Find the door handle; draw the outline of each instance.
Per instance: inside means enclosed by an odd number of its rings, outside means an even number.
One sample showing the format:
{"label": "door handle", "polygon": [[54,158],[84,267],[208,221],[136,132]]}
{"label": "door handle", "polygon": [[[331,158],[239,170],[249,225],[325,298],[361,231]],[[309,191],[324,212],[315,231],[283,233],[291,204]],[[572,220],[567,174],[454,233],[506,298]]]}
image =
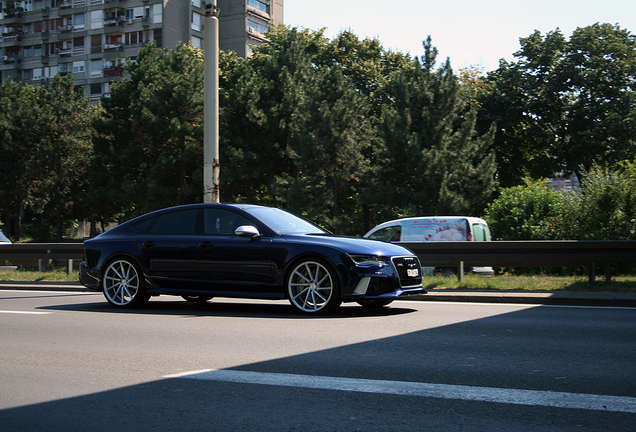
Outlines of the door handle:
{"label": "door handle", "polygon": [[213,244],[212,243],[208,241],[205,241],[201,243],[200,242],[199,247],[205,248],[209,248],[213,246]]}
{"label": "door handle", "polygon": [[152,241],[148,241],[144,243],[143,242],[143,247],[145,247],[149,248],[155,246],[155,243]]}

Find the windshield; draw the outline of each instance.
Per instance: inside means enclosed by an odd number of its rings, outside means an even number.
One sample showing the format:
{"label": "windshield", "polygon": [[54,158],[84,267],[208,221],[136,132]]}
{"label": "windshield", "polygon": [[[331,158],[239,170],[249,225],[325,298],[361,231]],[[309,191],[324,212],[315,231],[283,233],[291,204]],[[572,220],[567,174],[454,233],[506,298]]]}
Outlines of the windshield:
{"label": "windshield", "polygon": [[328,233],[315,225],[299,217],[280,209],[267,207],[249,207],[244,210],[253,215],[278,234],[325,234]]}

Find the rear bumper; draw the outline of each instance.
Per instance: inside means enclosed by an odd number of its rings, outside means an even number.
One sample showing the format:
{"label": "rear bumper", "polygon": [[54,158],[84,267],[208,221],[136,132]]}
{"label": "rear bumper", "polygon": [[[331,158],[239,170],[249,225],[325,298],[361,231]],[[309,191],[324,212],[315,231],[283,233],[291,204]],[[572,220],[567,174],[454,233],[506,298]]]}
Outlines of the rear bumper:
{"label": "rear bumper", "polygon": [[98,272],[91,271],[86,264],[86,262],[82,261],[79,266],[79,282],[86,287],[93,290],[97,291],[101,291],[100,285],[100,280]]}

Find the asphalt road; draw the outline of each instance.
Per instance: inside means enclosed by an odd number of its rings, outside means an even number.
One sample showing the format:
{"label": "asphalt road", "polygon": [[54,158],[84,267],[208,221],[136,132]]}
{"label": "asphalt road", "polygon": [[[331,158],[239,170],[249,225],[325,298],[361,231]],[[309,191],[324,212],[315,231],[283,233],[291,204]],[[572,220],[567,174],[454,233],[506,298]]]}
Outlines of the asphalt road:
{"label": "asphalt road", "polygon": [[304,317],[294,313],[288,303],[221,299],[199,306],[169,296],[153,300],[142,310],[120,311],[108,306],[100,293],[24,291],[3,290],[0,299],[0,431],[175,431],[636,431],[636,308],[624,308],[402,301],[375,313],[347,304],[332,317]]}

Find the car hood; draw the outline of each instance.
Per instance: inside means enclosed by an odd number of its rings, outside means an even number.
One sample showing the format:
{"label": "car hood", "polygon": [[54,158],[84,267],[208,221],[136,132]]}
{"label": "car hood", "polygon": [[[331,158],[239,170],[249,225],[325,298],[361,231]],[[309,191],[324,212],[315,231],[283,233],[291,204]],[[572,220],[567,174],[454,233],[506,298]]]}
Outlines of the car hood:
{"label": "car hood", "polygon": [[316,235],[309,234],[305,235],[282,235],[284,239],[292,242],[296,241],[308,244],[312,244],[339,249],[341,251],[347,253],[371,255],[384,256],[409,255],[414,255],[413,252],[406,248],[398,245],[380,241],[360,238],[334,236],[330,235]]}

